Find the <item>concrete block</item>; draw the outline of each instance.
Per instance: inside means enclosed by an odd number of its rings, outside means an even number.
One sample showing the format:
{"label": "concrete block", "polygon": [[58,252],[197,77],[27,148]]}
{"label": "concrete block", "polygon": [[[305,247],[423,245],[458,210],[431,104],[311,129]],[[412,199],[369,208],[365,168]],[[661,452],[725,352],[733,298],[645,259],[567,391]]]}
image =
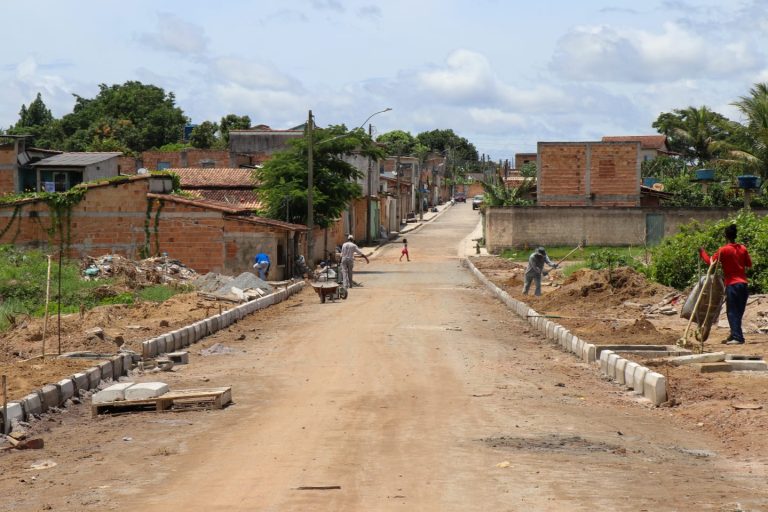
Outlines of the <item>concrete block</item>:
{"label": "concrete block", "polygon": [[133,356],[130,354],[124,354],[121,356],[123,360],[123,366],[124,374],[127,374],[133,367]]}
{"label": "concrete block", "polygon": [[33,415],[40,415],[43,411],[43,405],[42,401],[40,397],[37,393],[30,393],[20,400],[22,406],[25,414],[25,418],[28,419]]}
{"label": "concrete block", "polygon": [[144,383],[139,383],[129,387],[125,391],[125,400],[143,400],[158,397],[169,391],[169,387],[167,384],[159,382],[146,382]]}
{"label": "concrete block", "polygon": [[209,332],[216,332],[218,329],[218,319],[214,319],[212,316],[211,318],[204,319],[206,324]]}
{"label": "concrete block", "polygon": [[71,378],[75,384],[76,392],[80,390],[88,390],[89,388],[88,376],[83,372],[81,373],[76,373],[71,376]]}
{"label": "concrete block", "polygon": [[584,342],[582,350],[583,360],[588,363],[596,362],[596,346],[590,343]]}
{"label": "concrete block", "polygon": [[142,343],[142,356],[145,358],[152,358],[158,356],[158,350],[157,339],[153,338]]}
{"label": "concrete block", "polygon": [[167,357],[176,364],[189,364],[189,353],[186,351],[179,351],[177,352],[172,352],[167,354]]}
{"label": "concrete block", "polygon": [[[24,409],[22,403],[18,401],[7,402],[7,419],[9,427],[9,432],[14,421],[19,422],[24,421],[25,417]],[[2,416],[2,409],[0,404],[0,416]]]}
{"label": "concrete block", "polygon": [[188,326],[182,329],[181,330],[181,337],[182,347],[186,347],[190,345],[190,340],[193,334],[194,330]]}
{"label": "concrete block", "polygon": [[720,362],[726,359],[726,352],[714,352],[716,353],[700,354],[688,355],[670,358],[669,362],[674,365],[684,365],[698,363],[703,363]]}
{"label": "concrete block", "polygon": [[88,390],[92,390],[97,388],[101,380],[101,370],[98,366],[84,370],[88,378]]}
{"label": "concrete block", "polygon": [[606,374],[609,378],[614,379],[616,378],[616,367],[618,360],[623,359],[617,353],[613,353],[608,355],[607,362],[607,370]]}
{"label": "concrete block", "polygon": [[629,361],[621,357],[616,363],[615,370],[615,379],[618,384],[624,385],[626,381],[625,380],[625,370],[627,365]]}
{"label": "concrete block", "polygon": [[59,390],[60,399],[62,404],[67,400],[75,396],[77,389],[75,383],[73,379],[69,378],[70,379],[64,379],[60,381],[56,384]]}
{"label": "concrete block", "polygon": [[158,356],[163,354],[167,352],[166,345],[166,340],[163,334],[162,336],[160,336],[154,340],[156,344],[157,348],[156,352]]}
{"label": "concrete block", "polygon": [[194,334],[191,341],[196,342],[200,340],[203,339],[204,335],[203,333],[203,329],[200,323],[198,322],[197,322],[193,324]]}
{"label": "concrete block", "polygon": [[62,402],[59,391],[58,387],[51,384],[49,384],[42,387],[39,392],[41,399],[43,411],[45,411],[51,408],[58,407]]}
{"label": "concrete block", "polygon": [[116,381],[123,375],[123,358],[120,356],[116,356],[111,358],[112,368],[113,368],[112,379]]}
{"label": "concrete block", "polygon": [[609,350],[605,350],[600,353],[600,365],[601,371],[604,375],[608,375],[608,357],[614,352]]}
{"label": "concrete block", "polygon": [[638,366],[641,366],[637,363],[632,361],[628,361],[625,367],[624,372],[624,385],[631,389],[634,388],[634,374]]}
{"label": "concrete block", "polygon": [[644,382],[643,395],[656,405],[659,405],[667,400],[666,379],[663,375],[655,372],[648,372],[645,377]]}
{"label": "concrete block", "polygon": [[583,355],[585,342],[580,338],[574,335],[573,340],[574,348],[573,352],[581,359],[583,359]]}
{"label": "concrete block", "polygon": [[111,380],[113,377],[113,367],[111,361],[103,361],[98,366],[101,372],[100,377],[101,380]]}
{"label": "concrete block", "polygon": [[634,393],[640,395],[644,395],[644,390],[645,376],[649,373],[649,369],[643,366],[639,366],[635,370],[633,377],[633,387]]}
{"label": "concrete block", "polygon": [[92,398],[93,403],[100,403],[111,402],[121,400],[125,400],[125,391],[135,384],[132,382],[123,382],[114,384],[94,394]]}
{"label": "concrete block", "polygon": [[554,340],[555,338],[555,330],[557,326],[558,328],[557,324],[551,321],[548,321],[546,327],[546,338],[549,340]]}

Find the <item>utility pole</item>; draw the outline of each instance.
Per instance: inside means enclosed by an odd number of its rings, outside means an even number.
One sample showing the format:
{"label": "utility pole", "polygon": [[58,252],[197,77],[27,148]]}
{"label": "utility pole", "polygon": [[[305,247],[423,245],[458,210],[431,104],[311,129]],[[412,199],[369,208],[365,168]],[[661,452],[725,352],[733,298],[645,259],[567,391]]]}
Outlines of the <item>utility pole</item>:
{"label": "utility pole", "polygon": [[[372,181],[373,177],[372,172],[372,158],[368,156],[367,186],[367,199],[366,203],[367,208],[366,213],[366,244],[370,245],[372,241],[371,236],[372,208]],[[369,122],[368,132],[369,136],[372,140],[372,125]]]}
{"label": "utility pole", "polygon": [[307,263],[310,268],[314,268],[313,252],[314,246],[313,230],[314,226],[313,201],[313,118],[312,111],[309,110],[306,130],[308,157],[307,163],[308,167],[307,211],[307,226],[309,229],[307,235],[307,253],[308,251]]}
{"label": "utility pole", "polygon": [[396,179],[397,208],[398,230],[399,232],[402,221],[402,197],[400,187],[400,149],[398,149],[396,157],[395,169]]}

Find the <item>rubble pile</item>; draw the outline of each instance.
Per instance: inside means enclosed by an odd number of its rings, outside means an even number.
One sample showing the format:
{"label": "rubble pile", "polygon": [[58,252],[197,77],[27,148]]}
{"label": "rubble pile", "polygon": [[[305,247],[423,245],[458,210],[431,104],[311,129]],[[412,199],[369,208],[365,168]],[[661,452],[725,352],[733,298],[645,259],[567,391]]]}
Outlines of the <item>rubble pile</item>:
{"label": "rubble pile", "polygon": [[245,272],[234,278],[214,273],[209,273],[194,280],[190,284],[201,292],[209,295],[215,298],[238,302],[242,302],[260,297],[270,293],[274,290],[270,285],[253,274],[249,272]]}
{"label": "rubble pile", "polygon": [[171,259],[166,256],[156,257],[135,261],[115,254],[96,257],[84,257],[81,261],[82,276],[86,279],[96,280],[102,278],[125,277],[126,283],[133,287],[139,287],[156,284],[187,284],[198,278],[198,274],[193,270],[187,267],[179,260]]}

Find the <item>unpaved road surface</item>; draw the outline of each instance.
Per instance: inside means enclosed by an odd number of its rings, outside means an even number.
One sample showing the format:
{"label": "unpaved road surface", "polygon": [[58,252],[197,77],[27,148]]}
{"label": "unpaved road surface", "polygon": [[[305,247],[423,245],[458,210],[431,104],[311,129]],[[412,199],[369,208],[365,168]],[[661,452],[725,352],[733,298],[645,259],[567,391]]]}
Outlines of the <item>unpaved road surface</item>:
{"label": "unpaved road surface", "polygon": [[[652,408],[599,378],[597,369],[555,349],[482,289],[458,259],[457,248],[479,220],[469,205],[457,205],[422,229],[408,235],[412,262],[398,262],[399,245],[386,245],[368,265],[358,262],[356,278],[365,287],[352,289],[347,301],[322,304],[311,290],[245,320],[192,349],[191,364],[173,372],[141,376],[136,380],[164,380],[174,388],[232,385],[235,404],[221,411],[91,417],[84,404],[34,426],[46,440],[46,449],[0,454],[0,506],[3,510],[410,511],[551,511],[768,510],[765,459],[730,456],[726,445],[663,408]],[[199,349],[218,342],[233,351],[204,357]],[[53,468],[28,471],[30,465],[45,458],[58,464]]]}

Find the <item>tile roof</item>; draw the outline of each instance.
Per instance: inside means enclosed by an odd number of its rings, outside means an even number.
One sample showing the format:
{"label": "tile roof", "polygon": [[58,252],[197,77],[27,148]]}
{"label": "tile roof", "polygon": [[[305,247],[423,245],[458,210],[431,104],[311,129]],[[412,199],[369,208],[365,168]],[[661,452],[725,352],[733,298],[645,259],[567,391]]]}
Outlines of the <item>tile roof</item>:
{"label": "tile roof", "polygon": [[186,192],[191,195],[198,198],[223,203],[231,206],[252,209],[257,209],[261,207],[261,203],[253,190],[229,189],[187,189]]}
{"label": "tile roof", "polygon": [[665,135],[642,135],[638,136],[604,136],[602,139],[603,142],[640,142],[641,146],[641,149],[655,149],[661,151],[666,151],[668,150],[666,142],[667,138]]}
{"label": "tile roof", "polygon": [[122,155],[124,153],[118,152],[65,152],[39,161],[30,165],[35,166],[68,166],[77,167],[90,165],[102,162]]}
{"label": "tile roof", "polygon": [[147,197],[189,205],[210,210],[218,211],[228,215],[236,216],[236,219],[262,225],[281,228],[294,231],[306,231],[307,227],[304,225],[295,224],[282,221],[255,216],[251,208],[246,208],[233,205],[227,205],[221,202],[204,199],[192,199],[166,194],[147,193]]}
{"label": "tile roof", "polygon": [[243,188],[252,189],[257,185],[253,173],[253,169],[241,168],[170,168],[165,171],[176,173],[180,178],[182,188]]}

